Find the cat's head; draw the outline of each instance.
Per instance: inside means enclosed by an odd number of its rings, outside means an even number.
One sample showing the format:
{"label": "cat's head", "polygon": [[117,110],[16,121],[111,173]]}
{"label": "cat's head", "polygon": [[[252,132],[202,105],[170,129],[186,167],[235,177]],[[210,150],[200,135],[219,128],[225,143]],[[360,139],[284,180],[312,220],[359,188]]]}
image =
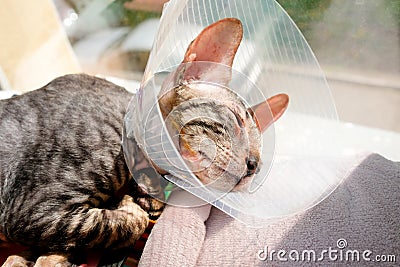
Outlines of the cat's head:
{"label": "cat's head", "polygon": [[238,19],[228,18],[219,21],[205,28],[189,46],[182,62],[178,69],[167,78],[160,93],[159,103],[162,114],[167,123],[177,135],[177,146],[182,157],[191,170],[198,178],[203,183],[222,190],[237,190],[246,185],[257,172],[261,164],[261,146],[262,132],[283,114],[288,104],[288,95],[280,94],[266,100],[251,108],[246,108],[241,98],[235,93],[226,87],[231,79],[231,67],[237,50],[240,44],[243,32],[241,23]]}

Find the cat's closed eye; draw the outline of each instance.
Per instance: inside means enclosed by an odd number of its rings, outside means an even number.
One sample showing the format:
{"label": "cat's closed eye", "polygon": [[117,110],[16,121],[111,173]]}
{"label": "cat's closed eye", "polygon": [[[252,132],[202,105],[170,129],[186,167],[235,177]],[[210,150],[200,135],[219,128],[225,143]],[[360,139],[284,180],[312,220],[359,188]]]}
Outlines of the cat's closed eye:
{"label": "cat's closed eye", "polygon": [[243,115],[240,115],[239,112],[235,111],[237,110],[232,110],[231,108],[231,110],[234,115],[235,116],[237,125],[241,128],[244,128],[245,126],[245,118],[244,120]]}
{"label": "cat's closed eye", "polygon": [[233,121],[235,126],[235,135],[241,135],[244,130],[245,132],[246,125],[247,125],[246,121],[249,117],[247,113],[248,113],[242,104],[243,103],[228,102],[227,105],[228,109],[232,114]]}

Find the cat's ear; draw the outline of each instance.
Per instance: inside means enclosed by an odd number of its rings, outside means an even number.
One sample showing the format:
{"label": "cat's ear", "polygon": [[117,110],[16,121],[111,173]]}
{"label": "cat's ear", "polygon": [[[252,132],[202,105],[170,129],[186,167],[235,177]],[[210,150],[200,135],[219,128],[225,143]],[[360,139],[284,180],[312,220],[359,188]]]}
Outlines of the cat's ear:
{"label": "cat's ear", "polygon": [[[240,20],[233,18],[225,18],[214,23],[205,28],[192,42],[187,49],[182,63],[199,62],[210,62],[222,64],[231,67],[236,53],[242,39],[243,29]],[[180,77],[184,80],[197,80],[210,81],[222,84],[228,84],[231,78],[231,70],[226,67],[218,67],[218,65],[212,64],[185,64]]]}
{"label": "cat's ear", "polygon": [[195,61],[207,61],[219,63],[230,66],[232,66],[233,61],[243,35],[243,29],[240,20],[233,18],[225,18],[214,23],[205,28],[192,42],[187,49],[183,62],[183,63]]}
{"label": "cat's ear", "polygon": [[[278,94],[250,108],[249,111],[252,115],[257,124],[257,125],[261,132],[265,131],[271,124],[280,118],[286,109],[289,103],[289,99],[288,95],[284,94]],[[270,110],[272,114],[272,119],[269,111]]]}

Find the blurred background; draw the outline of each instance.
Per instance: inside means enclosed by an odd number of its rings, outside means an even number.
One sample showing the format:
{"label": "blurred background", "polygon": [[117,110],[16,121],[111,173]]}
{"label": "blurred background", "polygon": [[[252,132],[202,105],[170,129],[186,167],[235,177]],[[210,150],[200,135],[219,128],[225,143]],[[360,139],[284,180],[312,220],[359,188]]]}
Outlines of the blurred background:
{"label": "blurred background", "polygon": [[[33,6],[22,0],[2,0],[3,7],[0,12],[0,85],[5,93],[5,89],[24,91],[40,87],[59,73],[74,72],[83,72],[134,81],[128,86],[135,87],[141,79],[158,25],[164,0],[44,0]],[[297,24],[312,48],[328,80],[340,119],[345,122],[396,132],[400,132],[400,0],[277,0]],[[51,38],[39,49],[35,43],[39,38],[35,32],[56,36]]]}

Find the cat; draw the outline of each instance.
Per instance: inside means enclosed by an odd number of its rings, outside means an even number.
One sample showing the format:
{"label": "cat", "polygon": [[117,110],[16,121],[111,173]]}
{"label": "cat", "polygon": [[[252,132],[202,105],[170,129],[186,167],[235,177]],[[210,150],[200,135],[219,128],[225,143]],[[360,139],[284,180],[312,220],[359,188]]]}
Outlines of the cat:
{"label": "cat", "polygon": [[[147,195],[150,190],[153,195],[163,196],[163,186],[147,178],[169,173],[155,166],[135,144],[133,176],[139,180],[136,184],[125,162],[121,144],[125,111],[132,95],[122,88],[102,79],[83,74],[73,74],[57,78],[42,88],[0,102],[0,241],[13,242],[30,248],[35,251],[35,255],[48,255],[37,258],[36,266],[53,266],[57,263],[61,266],[71,266],[69,256],[92,249],[115,249],[131,246],[145,230],[151,217],[160,216],[164,203]],[[261,164],[260,145],[262,131],[282,115],[288,104],[288,96],[283,93],[275,96],[248,110],[237,95],[220,87],[205,87],[196,85],[196,81],[207,76],[218,82],[227,83],[231,73],[218,71],[218,67],[199,68],[194,62],[206,61],[231,66],[243,35],[241,22],[237,19],[227,18],[216,22],[205,28],[189,46],[180,67],[168,77],[160,94],[159,103],[163,118],[174,121],[174,130],[179,132],[179,151],[199,180],[223,190],[237,190],[246,185]],[[16,255],[9,257],[3,266],[30,266],[34,260]],[[227,123],[221,125],[202,117],[185,124],[186,118],[206,112],[213,113]],[[217,148],[213,151],[198,144],[205,138],[214,141]],[[200,99],[198,105],[188,106],[184,103],[194,99]],[[178,85],[170,90],[167,85],[171,82]],[[246,140],[251,140],[249,145],[237,145]],[[270,119],[268,105],[274,115]]]}
{"label": "cat", "polygon": [[[162,209],[163,203],[147,197],[143,189],[134,182],[125,163],[121,143],[122,128],[125,109],[131,96],[126,90],[102,79],[80,74],[61,77],[51,82],[44,88],[0,102],[0,178],[0,232],[5,240],[36,248],[41,253],[46,250],[72,253],[83,249],[103,247],[114,248],[123,247],[130,244],[141,235],[148,223],[148,211],[151,217],[157,217]],[[150,166],[141,152],[137,151],[135,159],[138,165]],[[140,178],[143,172],[154,175],[149,168],[143,168],[134,174]],[[125,191],[132,196],[124,195]]]}

